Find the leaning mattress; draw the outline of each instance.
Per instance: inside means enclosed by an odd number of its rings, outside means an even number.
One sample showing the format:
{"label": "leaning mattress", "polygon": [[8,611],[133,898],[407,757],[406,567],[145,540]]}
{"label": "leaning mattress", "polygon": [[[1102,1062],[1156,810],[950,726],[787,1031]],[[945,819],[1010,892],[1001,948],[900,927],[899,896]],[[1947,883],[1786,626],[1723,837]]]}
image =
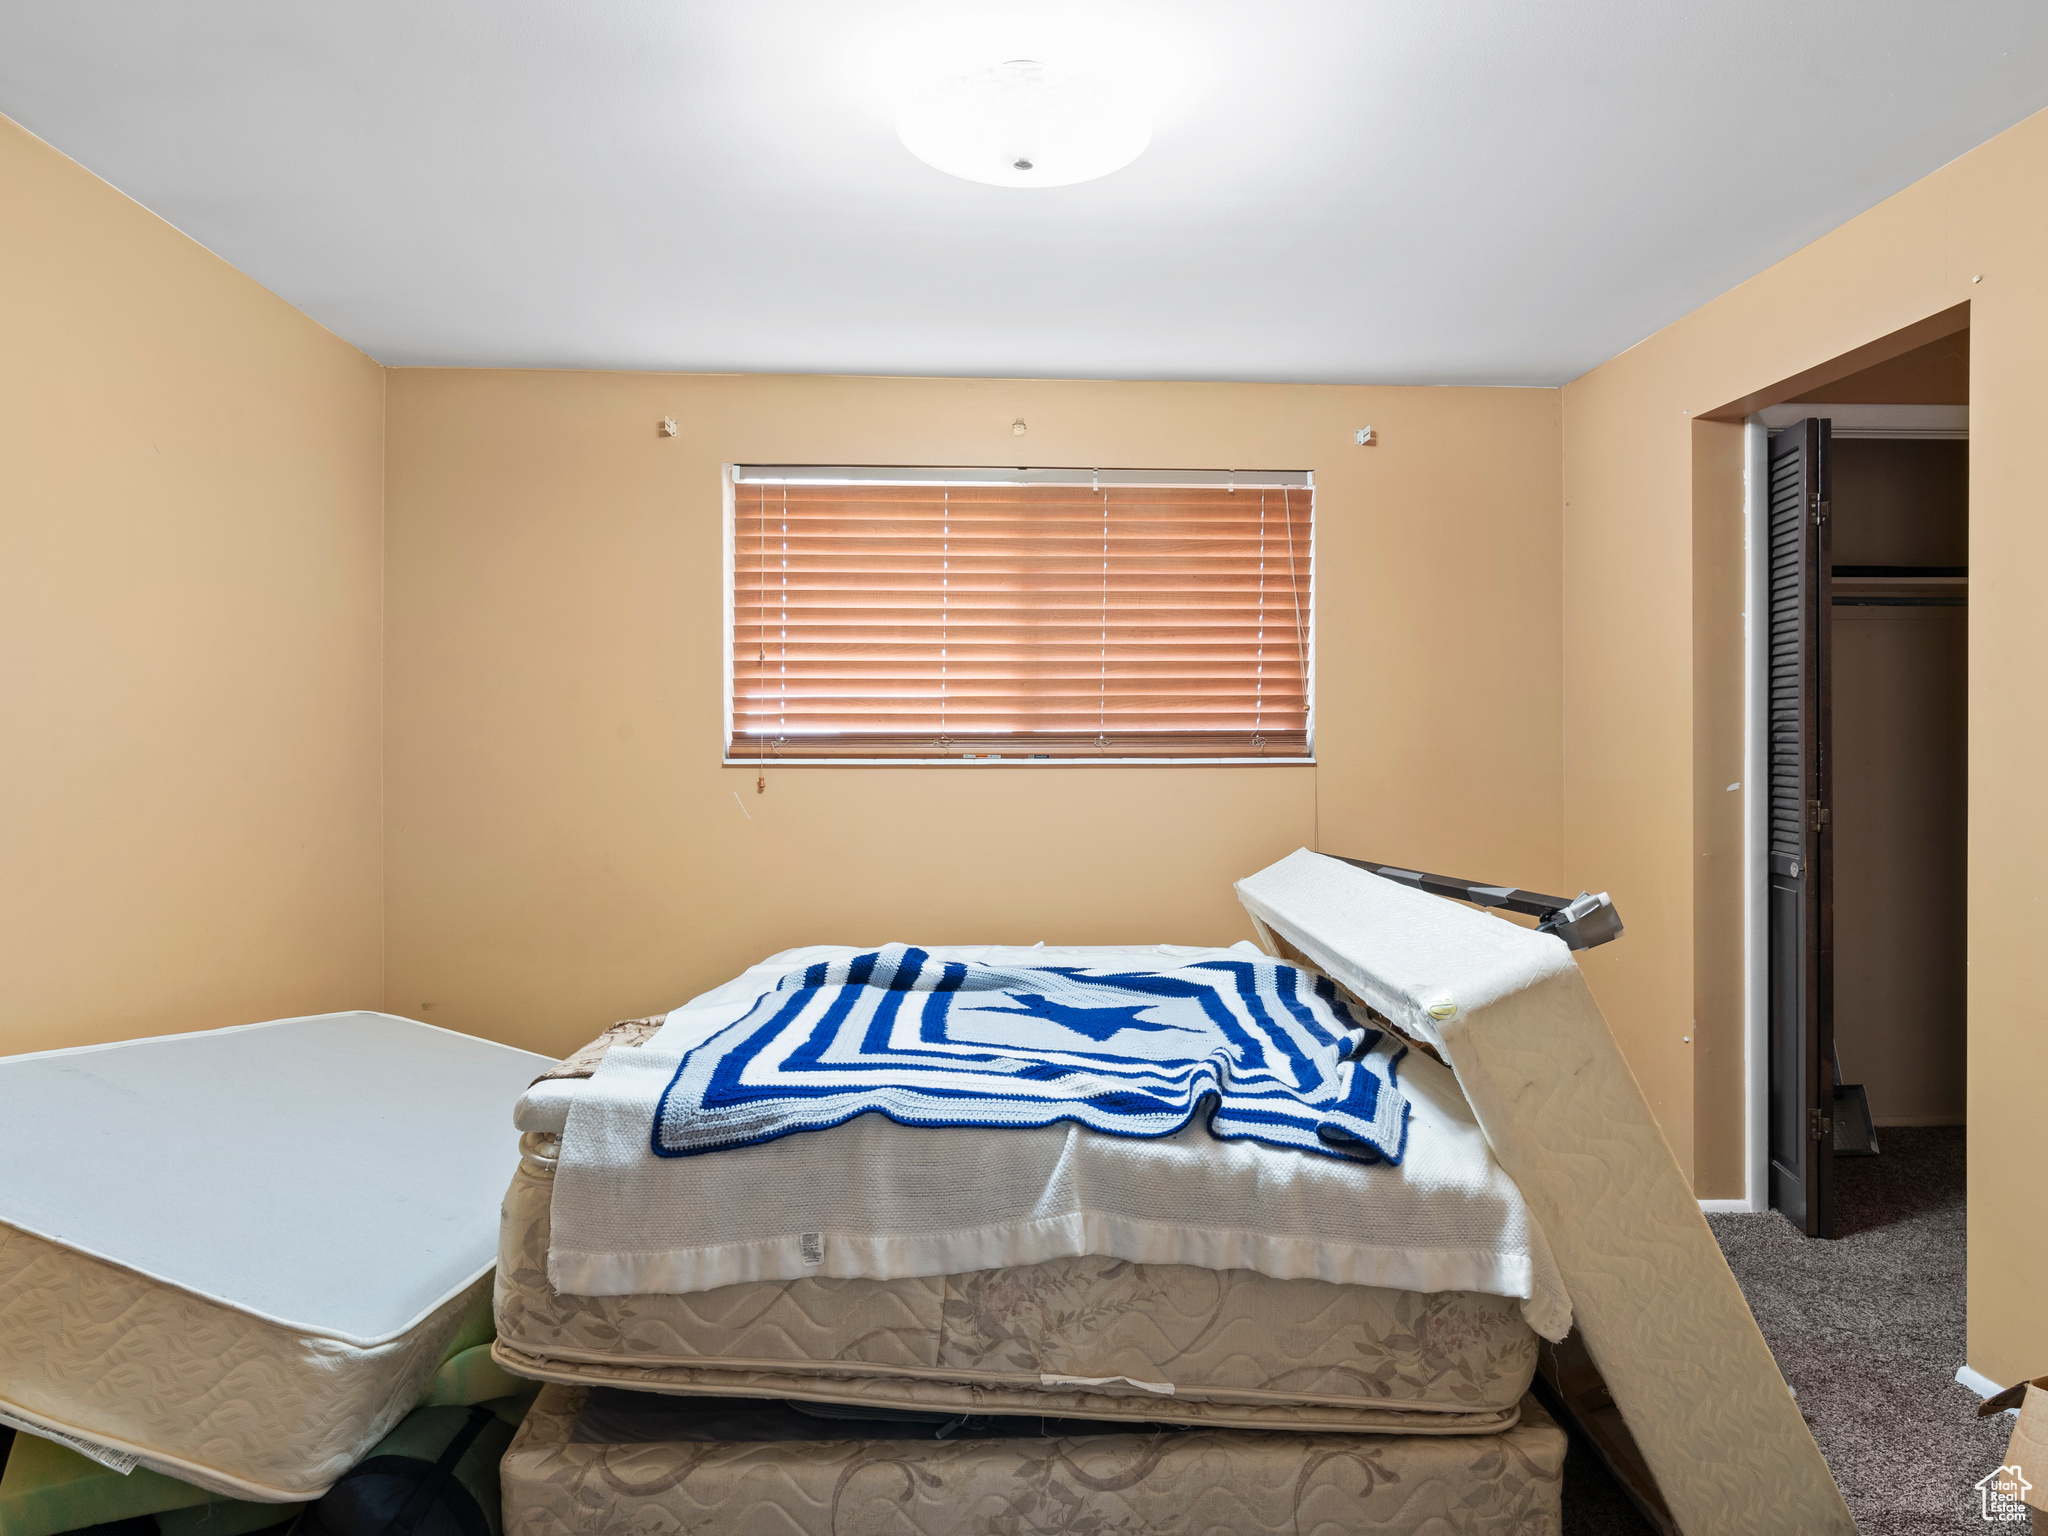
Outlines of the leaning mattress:
{"label": "leaning mattress", "polygon": [[806,1278],[751,1281],[697,1292],[586,1296],[555,1292],[547,1277],[554,1137],[531,1135],[502,1209],[494,1357],[511,1372],[543,1380],[670,1392],[1268,1429],[1437,1436],[1493,1435],[1514,1425],[1536,1365],[1537,1342],[1515,1298],[1467,1291],[1421,1292],[1083,1255],[959,1274],[888,1279]]}
{"label": "leaning mattress", "polygon": [[1502,1167],[1515,1179],[1548,1236],[1572,1302],[1576,1325],[1680,1529],[1690,1536],[1852,1536],[1856,1526],[1633,1075],[1565,943],[1304,849],[1238,883],[1237,893],[1270,951],[1312,964],[1411,1037],[1429,1042],[1447,1058]]}
{"label": "leaning mattress", "polygon": [[345,1013],[0,1059],[0,1122],[9,1128],[8,1175],[0,1184],[0,1422],[65,1443],[117,1469],[140,1465],[232,1498],[294,1503],[318,1496],[409,1410],[453,1343],[487,1334],[496,1201],[512,1160],[501,1131],[505,1107],[549,1059],[387,1015]]}
{"label": "leaning mattress", "polygon": [[505,1536],[579,1536],[590,1531],[716,1531],[721,1536],[882,1536],[977,1536],[988,1531],[1227,1531],[1237,1536],[1318,1531],[1376,1532],[1386,1536],[1554,1536],[1560,1528],[1560,1497],[1566,1437],[1531,1400],[1512,1431],[1479,1439],[1397,1436],[1360,1441],[1294,1433],[1212,1430],[1045,1439],[770,1441],[612,1445],[578,1443],[571,1436],[584,1391],[557,1386],[542,1391],[501,1464]]}

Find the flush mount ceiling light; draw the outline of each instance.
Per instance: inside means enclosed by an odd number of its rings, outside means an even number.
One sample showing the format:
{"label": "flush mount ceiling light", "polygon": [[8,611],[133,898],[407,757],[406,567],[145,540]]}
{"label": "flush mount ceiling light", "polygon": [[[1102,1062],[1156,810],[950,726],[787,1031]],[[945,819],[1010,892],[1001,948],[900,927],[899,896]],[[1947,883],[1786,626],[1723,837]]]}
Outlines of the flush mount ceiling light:
{"label": "flush mount ceiling light", "polygon": [[1130,93],[1083,75],[1030,59],[1014,59],[991,67],[950,77],[909,96],[899,112],[897,127],[902,142],[916,157],[949,174],[990,185],[1039,188],[1069,185],[1105,176],[1131,163],[1149,144],[1151,129],[1146,113]]}

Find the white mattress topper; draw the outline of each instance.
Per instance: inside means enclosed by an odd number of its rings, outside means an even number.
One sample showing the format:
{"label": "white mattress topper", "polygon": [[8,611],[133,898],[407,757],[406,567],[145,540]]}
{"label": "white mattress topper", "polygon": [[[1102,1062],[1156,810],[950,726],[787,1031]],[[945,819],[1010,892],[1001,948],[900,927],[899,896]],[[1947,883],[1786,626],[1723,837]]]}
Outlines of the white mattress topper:
{"label": "white mattress topper", "polygon": [[367,1345],[399,1335],[490,1268],[495,1259],[500,1198],[518,1160],[504,1129],[507,1110],[551,1059],[391,1015],[353,1011],[0,1059],[0,1124],[8,1128],[7,1175],[0,1183],[0,1221],[160,1281],[304,1331]]}

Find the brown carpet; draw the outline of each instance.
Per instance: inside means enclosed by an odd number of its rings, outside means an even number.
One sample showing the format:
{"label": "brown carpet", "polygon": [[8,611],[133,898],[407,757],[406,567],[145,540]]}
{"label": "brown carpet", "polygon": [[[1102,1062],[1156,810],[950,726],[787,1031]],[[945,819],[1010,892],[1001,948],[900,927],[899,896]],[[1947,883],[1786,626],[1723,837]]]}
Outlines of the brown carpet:
{"label": "brown carpet", "polygon": [[1865,1536],[1913,1536],[1942,1531],[2021,1530],[2024,1526],[1985,1526],[1973,1483],[2000,1466],[2012,1423],[2010,1418],[1976,1419],[1977,1395],[1952,1380],[1965,1358],[1965,1153],[1962,1127],[1883,1129],[1881,1157],[1836,1159],[1840,1236],[1828,1242],[1805,1239],[1778,1215],[1714,1215],[1709,1222]]}
{"label": "brown carpet", "polygon": [[[1946,1128],[1885,1128],[1880,1157],[1837,1159],[1840,1235],[1832,1241],[1808,1240],[1777,1215],[1714,1215],[1708,1220],[1865,1536],[1917,1536],[1954,1531],[2023,1533],[2027,1525],[1985,1525],[1973,1483],[2002,1464],[2011,1418],[1976,1419],[1977,1395],[1952,1380],[1965,1358],[1965,1234],[1964,1131]],[[1564,1536],[1655,1536],[1589,1447],[1575,1436],[1565,1468]]]}
{"label": "brown carpet", "polygon": [[1567,1428],[1570,1441],[1565,1464],[1562,1494],[1562,1536],[1658,1536],[1655,1530],[1639,1512],[1594,1449],[1553,1402],[1545,1401],[1555,1419]]}

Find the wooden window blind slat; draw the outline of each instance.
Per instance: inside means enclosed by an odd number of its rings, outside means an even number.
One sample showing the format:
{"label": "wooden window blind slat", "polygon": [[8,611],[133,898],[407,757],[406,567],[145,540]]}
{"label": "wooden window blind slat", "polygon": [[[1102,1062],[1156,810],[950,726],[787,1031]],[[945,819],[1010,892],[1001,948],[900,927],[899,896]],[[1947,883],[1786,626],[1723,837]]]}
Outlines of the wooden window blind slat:
{"label": "wooden window blind slat", "polygon": [[1306,758],[1310,749],[1312,493],[1308,488],[822,485],[744,484],[734,488],[731,757],[748,761],[993,756],[1032,758]]}

